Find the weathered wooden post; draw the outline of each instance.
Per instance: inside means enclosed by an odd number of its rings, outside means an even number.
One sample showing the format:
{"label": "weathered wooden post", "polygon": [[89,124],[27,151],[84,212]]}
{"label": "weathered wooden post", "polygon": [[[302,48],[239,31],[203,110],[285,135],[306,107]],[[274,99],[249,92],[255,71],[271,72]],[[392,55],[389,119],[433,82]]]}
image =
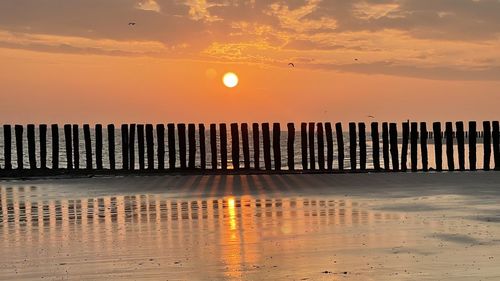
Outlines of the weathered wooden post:
{"label": "weathered wooden post", "polygon": [[241,124],[242,140],[243,153],[244,163],[244,168],[246,169],[250,169],[250,161],[249,142],[249,136],[248,125],[247,123],[243,123]]}
{"label": "weathered wooden post", "polygon": [[344,144],[343,135],[342,124],[339,122],[335,124],[336,132],[337,143],[338,149],[338,159],[339,171],[343,171],[344,169]]}
{"label": "weathered wooden post", "polygon": [[51,129],[52,157],[52,169],[55,170],[59,169],[59,129],[57,124],[53,124],[51,125]]}
{"label": "weathered wooden post", "polygon": [[138,151],[139,169],[144,171],[145,167],[145,129],[144,124],[138,124],[137,127],[137,135]]}
{"label": "weathered wooden post", "polygon": [[319,170],[323,170],[325,169],[324,146],[324,132],[323,125],[320,121],[320,123],[317,123],[317,129],[316,127],[317,133],[317,137],[318,155],[318,164]]}
{"label": "weathered wooden post", "polygon": [[18,169],[22,169],[24,168],[23,157],[24,159],[23,150],[23,126],[21,125],[15,125],[14,129],[15,129],[16,148],[17,156],[17,167]]}
{"label": "weathered wooden post", "polygon": [[435,153],[436,171],[442,171],[442,140],[441,123],[439,122],[434,122],[433,125],[433,133],[434,139]]}
{"label": "weathered wooden post", "polygon": [[254,167],[256,170],[260,169],[260,143],[259,128],[259,124],[257,123],[253,123],[252,126],[253,143],[254,159]]}
{"label": "weathered wooden post", "polygon": [[146,136],[147,157],[147,169],[150,170],[154,170],[154,142],[153,125],[151,124],[146,124],[145,128]]}
{"label": "weathered wooden post", "polygon": [[486,171],[490,170],[491,150],[491,126],[489,121],[483,121],[483,135],[484,155],[484,162],[483,166]]}
{"label": "weathered wooden post", "polygon": [[350,149],[349,147],[350,153],[350,161],[351,171],[355,171],[357,167],[357,157],[356,153],[357,149],[356,132],[356,123],[350,121],[349,126],[349,135]]}
{"label": "weathered wooden post", "polygon": [[135,138],[136,124],[130,124],[129,129],[129,164],[129,169],[131,170],[135,170]]}
{"label": "weathered wooden post", "polygon": [[188,137],[189,149],[188,168],[191,169],[195,169],[196,151],[196,138],[195,136],[196,128],[195,124],[190,123],[192,124],[188,124]]}
{"label": "weathered wooden post", "polygon": [[227,131],[226,124],[222,123],[220,124],[219,125],[219,129],[221,153],[221,169],[223,170],[227,170]]}
{"label": "weathered wooden post", "polygon": [[12,143],[11,137],[12,139],[11,130],[12,130],[11,125],[3,125],[4,137],[4,162],[5,164],[4,169],[7,170],[11,170],[12,168],[11,154],[12,152]]}
{"label": "weathered wooden post", "polygon": [[33,124],[28,124],[27,127],[28,150],[28,153],[30,169],[35,169],[37,168],[36,161],[36,153],[35,134],[35,125]]}
{"label": "weathered wooden post", "polygon": [[493,141],[493,152],[494,156],[495,170],[500,170],[500,147],[499,140],[500,136],[499,129],[499,122],[497,121],[493,121],[492,123],[493,131],[492,135]]}
{"label": "weathered wooden post", "polygon": [[371,125],[371,130],[372,146],[372,150],[374,170],[376,171],[380,170],[380,151],[379,139],[378,122],[372,122]]}
{"label": "weathered wooden post", "polygon": [[[401,171],[405,172],[406,170],[407,172],[407,163],[408,147],[408,143],[410,139],[410,123],[408,122],[403,122],[402,125],[402,141],[401,162]],[[413,141],[414,136],[416,141],[416,134],[415,136],[416,130],[413,130],[413,125],[412,123],[411,142],[412,140],[411,147],[411,157],[413,157],[413,150],[417,148],[415,147]],[[411,158],[411,166],[413,169],[414,161],[413,163],[413,158]]]}
{"label": "weathered wooden post", "polygon": [[310,170],[315,170],[316,168],[315,149],[315,123],[313,122],[309,122],[308,127],[308,134],[309,154],[309,158],[310,162],[309,166]]}
{"label": "weathered wooden post", "polygon": [[121,127],[122,148],[122,166],[123,170],[128,170],[129,168],[129,143],[128,145],[129,139],[129,134],[128,125],[126,124],[122,124]]}
{"label": "weathered wooden post", "polygon": [[389,127],[387,122],[383,122],[382,125],[382,146],[383,154],[384,170],[388,171],[390,170],[389,163],[390,165],[389,156]]}
{"label": "weathered wooden post", "polygon": [[446,146],[446,153],[447,157],[448,169],[450,171],[454,171],[454,159],[453,138],[453,130],[452,123],[450,122],[446,122],[445,125]]}
{"label": "weathered wooden post", "polygon": [[305,123],[301,123],[301,142],[302,168],[303,170],[307,170],[308,168],[308,160],[307,151],[308,147],[307,140],[308,140],[307,135],[307,124]]}
{"label": "weathered wooden post", "polygon": [[177,124],[177,128],[179,147],[179,152],[180,168],[182,169],[186,169],[186,162],[187,158],[186,153],[187,155],[186,140],[186,128],[185,124]]}
{"label": "weathered wooden post", "polygon": [[211,156],[211,166],[212,170],[216,170],[218,167],[217,154],[217,150],[216,131],[216,124],[210,124],[210,136]]}
{"label": "weathered wooden post", "polygon": [[92,150],[91,141],[90,128],[89,124],[85,124],[83,125],[84,137],[85,148],[86,158],[86,169],[88,170],[92,170]]}
{"label": "weathered wooden post", "polygon": [[206,168],[206,152],[205,133],[205,125],[200,123],[198,126],[199,136],[200,156],[200,168],[201,170],[205,170]]}
{"label": "weathered wooden post", "polygon": [[420,139],[421,149],[422,163],[422,167],[423,171],[428,171],[428,150],[427,145],[428,133],[426,125],[426,122],[421,122],[420,125]]}
{"label": "weathered wooden post", "polygon": [[327,169],[329,170],[333,170],[333,131],[332,126],[330,122],[326,122],[325,125],[325,130],[327,146]]}
{"label": "weathered wooden post", "polygon": [[95,135],[96,143],[95,148],[96,146],[96,154],[95,152],[96,158],[96,167],[99,171],[103,169],[103,140],[102,125],[100,124],[96,124],[95,127]]}
{"label": "weathered wooden post", "polygon": [[273,123],[273,150],[274,162],[275,170],[279,171],[280,169],[281,171],[281,155],[280,140],[281,136],[280,123]]}
{"label": "weathered wooden post", "polygon": [[456,136],[458,147],[459,170],[464,171],[465,169],[465,143],[464,126],[463,122],[459,121],[460,122],[456,122]]}
{"label": "weathered wooden post", "polygon": [[395,123],[390,123],[389,125],[390,145],[390,149],[392,160],[393,171],[399,171],[399,164],[398,147],[397,124]]}
{"label": "weathered wooden post", "polygon": [[477,126],[475,121],[470,121],[469,124],[468,134],[469,150],[469,166],[471,171],[475,171],[477,169],[476,166],[477,161],[476,152],[476,147],[477,139],[476,141],[477,135]]}
{"label": "weathered wooden post", "polygon": [[116,166],[115,155],[115,128],[114,124],[108,124],[107,126],[108,140],[108,150],[109,164],[110,170],[115,170]]}
{"label": "weathered wooden post", "polygon": [[72,127],[73,137],[72,136],[73,145],[73,149],[74,157],[73,155],[74,165],[74,169],[79,169],[80,160],[79,149],[79,126],[76,124],[75,123]]}
{"label": "weathered wooden post", "polygon": [[411,170],[415,173],[418,169],[418,134],[419,136],[418,129],[418,123],[416,122],[412,122],[411,125]]}
{"label": "weathered wooden post", "polygon": [[165,168],[165,128],[164,124],[157,124],[156,126],[157,146],[158,146],[157,151],[158,166],[158,170],[164,170]]}
{"label": "weathered wooden post", "polygon": [[267,170],[271,170],[271,165],[270,138],[270,132],[269,123],[263,123],[262,125],[263,145],[264,157],[265,169]]}
{"label": "weathered wooden post", "polygon": [[291,171],[295,170],[294,148],[295,142],[295,130],[294,123],[288,123],[287,126],[288,135],[287,142],[287,165],[289,170]]}
{"label": "weathered wooden post", "polygon": [[236,123],[232,123],[230,124],[231,134],[231,153],[233,168],[235,170],[239,170],[239,135],[238,124]]}
{"label": "weathered wooden post", "polygon": [[42,169],[46,169],[47,167],[47,126],[46,124],[43,124],[39,125],[39,130],[40,150],[40,168]]}
{"label": "weathered wooden post", "polygon": [[62,127],[64,128],[65,142],[65,147],[67,164],[67,168],[68,170],[73,168],[73,163],[72,144],[72,128],[70,124],[66,124]]}
{"label": "weathered wooden post", "polygon": [[360,157],[360,170],[365,171],[366,169],[367,150],[366,143],[366,125],[363,123],[358,123],[359,137]]}
{"label": "weathered wooden post", "polygon": [[167,124],[168,143],[169,165],[169,169],[173,170],[174,169],[176,168],[176,154],[175,135],[175,124],[171,123]]}

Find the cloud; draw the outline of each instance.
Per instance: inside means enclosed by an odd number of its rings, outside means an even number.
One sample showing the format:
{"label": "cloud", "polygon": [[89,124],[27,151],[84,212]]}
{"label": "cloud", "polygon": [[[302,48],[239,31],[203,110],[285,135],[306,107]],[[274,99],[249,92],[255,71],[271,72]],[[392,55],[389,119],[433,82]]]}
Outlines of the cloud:
{"label": "cloud", "polygon": [[136,7],[139,9],[148,11],[161,12],[159,4],[154,0],[143,0],[139,1]]}

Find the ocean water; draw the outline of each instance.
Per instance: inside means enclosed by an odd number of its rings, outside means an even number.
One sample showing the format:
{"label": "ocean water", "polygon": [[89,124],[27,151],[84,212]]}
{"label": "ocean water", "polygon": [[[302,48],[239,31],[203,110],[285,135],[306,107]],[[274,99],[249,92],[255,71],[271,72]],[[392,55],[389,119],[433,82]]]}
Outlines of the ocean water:
{"label": "ocean water", "polygon": [[[65,148],[64,130],[60,127],[59,132],[59,167],[64,169],[67,165],[67,158]],[[282,170],[288,170],[287,163],[288,159],[287,152],[288,133],[282,130],[280,141]],[[302,170],[301,149],[301,135],[298,131],[295,136],[294,151],[294,156],[295,169]],[[121,129],[115,129],[115,161],[117,170],[122,167],[121,140]],[[83,129],[79,127],[79,140],[80,168],[86,168],[86,156]],[[109,168],[109,155],[107,129],[103,127],[103,168]],[[349,135],[344,132],[344,169],[350,169],[350,148]],[[476,168],[483,169],[484,153],[483,138],[477,138],[477,161]],[[367,169],[373,168],[373,145],[370,132],[367,132]],[[435,155],[433,139],[428,139],[428,158],[429,168],[435,168]],[[208,169],[212,168],[209,131],[205,131],[206,163]],[[52,140],[50,127],[47,132],[47,167],[52,167]],[[23,139],[23,164],[25,168],[29,168],[28,147],[25,128]],[[0,167],[4,168],[4,132],[0,129]],[[17,168],[17,161],[15,136],[12,131],[12,148],[11,159],[13,168]],[[231,135],[229,131],[227,135],[228,170],[233,168],[231,151]],[[335,135],[334,136],[334,145],[333,168],[338,170],[338,147]],[[196,167],[200,167],[200,151],[199,134],[196,130]],[[249,133],[250,166],[254,168],[253,161],[254,150],[251,130]],[[95,169],[95,131],[91,128],[92,152],[92,162]],[[260,168],[264,169],[263,140],[260,132]],[[135,168],[139,169],[137,134],[136,130],[135,149]],[[165,168],[168,168],[168,139],[165,131]],[[469,159],[468,142],[466,138],[465,153],[465,168],[469,169]],[[454,139],[454,154],[455,170],[458,166],[458,153],[456,139]],[[156,130],[154,133],[155,169],[158,166]],[[443,169],[447,169],[446,147],[443,139]],[[217,135],[218,168],[221,168],[220,149],[220,139]],[[37,168],[40,166],[40,151],[39,142],[36,141]],[[242,146],[242,139],[240,134],[240,168],[244,165]],[[316,169],[318,169],[318,147],[317,138],[315,138],[315,155]],[[418,146],[418,168],[422,168],[420,140]],[[176,143],[176,154],[177,158],[176,167],[180,167],[179,150],[178,143]],[[382,142],[380,138],[380,159],[381,167],[384,168],[382,152]],[[402,152],[401,136],[399,136],[398,153],[400,160]],[[410,150],[411,146],[409,143],[407,167],[411,167]],[[325,168],[327,159],[326,136],[324,141],[325,163]],[[359,169],[359,143],[357,143],[357,166]],[[490,167],[494,167],[493,156],[491,154]],[[271,147],[271,158],[274,166],[274,155]],[[35,138],[39,139],[38,127],[35,132]],[[145,148],[145,160],[147,168],[147,152]],[[389,166],[392,167],[391,159]],[[176,131],[176,142],[178,136]]]}

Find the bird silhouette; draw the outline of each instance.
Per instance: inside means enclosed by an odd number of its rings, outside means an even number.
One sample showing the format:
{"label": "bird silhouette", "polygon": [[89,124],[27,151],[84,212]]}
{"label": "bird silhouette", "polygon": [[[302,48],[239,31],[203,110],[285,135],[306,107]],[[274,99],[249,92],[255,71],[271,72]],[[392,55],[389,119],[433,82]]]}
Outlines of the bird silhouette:
{"label": "bird silhouette", "polygon": [[356,61],[358,61],[358,58],[353,59]]}
{"label": "bird silhouette", "polygon": [[289,63],[288,66],[290,66],[294,67],[296,66],[292,63]]}
{"label": "bird silhouette", "polygon": [[370,115],[366,116],[370,118],[376,118],[374,116]]}
{"label": "bird silhouette", "polygon": [[129,26],[133,26],[137,23],[133,22],[129,22],[128,24]]}

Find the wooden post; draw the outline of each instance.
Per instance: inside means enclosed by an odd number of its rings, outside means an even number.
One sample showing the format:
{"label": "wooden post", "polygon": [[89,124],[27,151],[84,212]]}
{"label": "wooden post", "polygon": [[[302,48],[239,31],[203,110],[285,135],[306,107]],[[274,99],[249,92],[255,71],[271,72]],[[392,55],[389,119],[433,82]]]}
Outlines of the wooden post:
{"label": "wooden post", "polygon": [[433,133],[434,139],[435,153],[436,171],[442,171],[442,140],[441,123],[439,122],[434,122],[433,125]]}
{"label": "wooden post", "polygon": [[445,126],[446,144],[446,153],[447,157],[448,169],[450,171],[454,171],[454,159],[453,138],[453,130],[452,123],[450,122],[446,122]]}
{"label": "wooden post", "polygon": [[287,142],[287,165],[289,170],[291,171],[295,170],[294,148],[295,142],[295,130],[294,123],[288,123],[287,126],[288,135]]}
{"label": "wooden post", "polygon": [[390,170],[389,163],[389,133],[388,124],[387,122],[383,122],[382,125],[382,146],[383,154],[384,170],[388,171]]}
{"label": "wooden post", "polygon": [[109,164],[110,170],[115,170],[116,166],[115,159],[115,128],[114,124],[109,124],[107,125],[108,135],[108,148]]}
{"label": "wooden post", "polygon": [[72,137],[73,145],[73,149],[74,157],[73,155],[74,165],[74,169],[79,169],[80,158],[79,151],[79,126],[75,124],[72,126],[73,138]]}
{"label": "wooden post", "polygon": [[23,126],[21,125],[15,125],[14,129],[15,129],[16,148],[17,156],[17,167],[18,169],[22,169],[24,168],[23,157]]}
{"label": "wooden post", "polygon": [[336,132],[337,143],[338,149],[338,160],[339,170],[342,171],[344,170],[344,144],[343,135],[342,124],[339,122],[335,124]]}
{"label": "wooden post", "polygon": [[67,164],[67,168],[68,170],[73,168],[72,140],[72,129],[70,124],[65,124],[63,128],[64,128],[65,142],[65,147]]}
{"label": "wooden post", "polygon": [[232,123],[230,124],[231,136],[231,152],[233,168],[235,170],[239,170],[239,135],[238,124],[236,123]]}
{"label": "wooden post", "polygon": [[499,123],[498,121],[494,121],[492,122],[493,130],[492,134],[493,142],[493,152],[494,156],[495,170],[500,170],[500,147],[499,140],[500,136],[499,129]]}
{"label": "wooden post", "polygon": [[456,136],[458,147],[459,167],[460,170],[463,171],[465,170],[465,146],[464,123],[460,121],[456,123]]}
{"label": "wooden post", "polygon": [[28,150],[28,153],[30,169],[35,169],[37,168],[36,161],[36,151],[35,132],[35,125],[33,124],[28,124],[27,127]]}
{"label": "wooden post", "polygon": [[39,130],[40,150],[40,168],[42,169],[46,169],[47,167],[47,126],[46,124],[43,124],[39,125]]}
{"label": "wooden post", "polygon": [[102,170],[103,168],[103,138],[102,125],[100,124],[96,124],[95,127],[95,134],[96,146],[95,144],[96,150],[96,154],[95,152],[96,158],[96,169],[98,170]]}
{"label": "wooden post", "polygon": [[157,154],[158,166],[158,170],[164,170],[165,168],[165,128],[164,124],[158,124],[156,125],[157,145]]}
{"label": "wooden post", "polygon": [[484,154],[484,158],[483,169],[486,171],[490,170],[491,150],[491,126],[489,121],[483,121],[483,138]]}
{"label": "wooden post", "polygon": [[281,155],[280,142],[281,134],[280,127],[280,123],[273,123],[273,150],[275,169],[277,171],[281,170]]}
{"label": "wooden post", "polygon": [[187,152],[186,143],[186,128],[185,124],[177,124],[178,139],[179,145],[179,152],[180,168],[182,169],[186,169],[186,156]]}
{"label": "wooden post", "polygon": [[301,123],[301,142],[302,162],[302,168],[303,170],[307,170],[308,168],[308,162],[307,151],[308,147],[307,140],[308,142],[307,133],[307,124],[305,123]]}
{"label": "wooden post", "polygon": [[129,168],[129,134],[128,125],[126,124],[122,124],[121,127],[122,147],[122,166],[123,170],[128,170]]}
{"label": "wooden post", "polygon": [[[407,171],[407,162],[408,148],[408,144],[410,137],[410,123],[408,122],[403,122],[402,125],[402,141],[401,162],[401,171],[404,171],[403,172]],[[413,128],[413,124],[412,122],[411,141],[411,158],[412,156],[413,158],[414,149],[416,149],[416,145],[413,144],[414,140],[416,140],[416,129]],[[414,162],[412,157],[411,159],[411,166],[413,171],[413,165],[415,164]]]}
{"label": "wooden post", "polygon": [[12,151],[12,147],[11,142],[12,142],[11,137],[12,139],[11,130],[12,130],[11,125],[3,125],[4,137],[4,162],[5,164],[4,169],[7,170],[11,170],[12,168],[11,155]]}
{"label": "wooden post", "polygon": [[325,124],[325,128],[327,147],[327,169],[329,170],[333,170],[333,154],[334,156],[333,149],[333,133],[332,126],[330,122],[326,122]]}
{"label": "wooden post", "polygon": [[310,162],[309,167],[311,170],[315,170],[316,169],[315,150],[315,124],[314,122],[310,122],[308,125],[308,134],[309,154],[309,158]]}
{"label": "wooden post", "polygon": [[252,126],[253,143],[254,159],[254,168],[257,170],[261,169],[260,168],[260,143],[259,128],[259,124],[257,123],[253,123]]}
{"label": "wooden post", "polygon": [[265,169],[267,170],[271,170],[271,165],[270,138],[270,134],[269,123],[264,123],[262,124],[263,144],[264,157]]}
{"label": "wooden post", "polygon": [[150,170],[154,170],[154,144],[153,125],[151,124],[146,124],[145,128],[146,136],[147,157],[147,169]]}
{"label": "wooden post", "polygon": [[145,129],[144,124],[138,124],[137,127],[137,135],[138,151],[139,169],[144,171],[145,167]]}
{"label": "wooden post", "polygon": [[90,128],[89,124],[84,124],[83,127],[84,134],[84,138],[86,157],[86,169],[88,170],[92,170],[92,148],[91,143]]}
{"label": "wooden post", "polygon": [[390,144],[390,148],[393,171],[399,171],[399,164],[398,147],[397,128],[397,124],[395,123],[390,123],[389,126]]}
{"label": "wooden post", "polygon": [[325,156],[324,147],[324,132],[323,125],[320,121],[320,123],[317,123],[317,136],[318,156],[318,164],[319,170],[324,170],[325,168],[325,159],[324,154]]}
{"label": "wooden post", "polygon": [[426,122],[421,122],[420,125],[420,140],[421,148],[422,166],[422,170],[424,171],[428,171],[428,150],[427,145],[428,133],[426,125]]}
{"label": "wooden post", "polygon": [[220,144],[221,156],[221,169],[223,170],[227,170],[227,131],[226,124],[222,123],[220,124],[219,125]]}
{"label": "wooden post", "polygon": [[364,123],[360,123],[358,124],[359,136],[360,158],[360,170],[365,171],[366,169],[367,150],[366,143],[366,127]]}
{"label": "wooden post", "polygon": [[411,170],[415,173],[418,169],[418,136],[418,123],[416,122],[412,122],[411,125]]}
{"label": "wooden post", "polygon": [[136,124],[130,124],[129,129],[129,143],[128,141],[129,147],[129,169],[131,170],[135,170],[135,138]]}
{"label": "wooden post", "polygon": [[218,168],[217,159],[217,150],[216,131],[216,124],[210,124],[210,135],[211,155],[211,166],[212,170],[216,170]]}
{"label": "wooden post", "polygon": [[376,171],[380,170],[380,154],[379,149],[380,151],[379,139],[378,122],[372,122],[371,124],[371,128],[372,148],[372,153],[374,169]]}
{"label": "wooden post", "polygon": [[244,163],[244,168],[246,169],[250,169],[250,161],[249,142],[249,138],[248,125],[247,123],[243,123],[241,124],[242,138],[243,153]]}
{"label": "wooden post", "polygon": [[52,157],[52,169],[55,170],[59,169],[59,129],[57,124],[52,124],[51,127]]}
{"label": "wooden post", "polygon": [[476,130],[477,126],[475,121],[470,121],[469,124],[468,134],[469,150],[469,167],[471,171],[475,171],[477,169],[476,166],[477,161],[476,154],[477,132]]}
{"label": "wooden post", "polygon": [[206,168],[206,151],[205,132],[205,125],[203,124],[199,124],[198,126],[199,136],[200,156],[200,168],[201,170],[205,170]]}
{"label": "wooden post", "polygon": [[176,167],[176,154],[175,135],[175,124],[170,123],[167,125],[168,143],[169,165],[169,169],[174,170]]}
{"label": "wooden post", "polygon": [[357,157],[356,153],[357,149],[356,132],[356,123],[350,121],[349,125],[349,129],[350,153],[350,161],[351,171],[355,171],[357,167]]}
{"label": "wooden post", "polygon": [[188,124],[188,139],[189,149],[188,168],[191,169],[195,169],[196,151],[196,135],[195,137],[196,128],[195,124],[190,123],[192,124]]}

